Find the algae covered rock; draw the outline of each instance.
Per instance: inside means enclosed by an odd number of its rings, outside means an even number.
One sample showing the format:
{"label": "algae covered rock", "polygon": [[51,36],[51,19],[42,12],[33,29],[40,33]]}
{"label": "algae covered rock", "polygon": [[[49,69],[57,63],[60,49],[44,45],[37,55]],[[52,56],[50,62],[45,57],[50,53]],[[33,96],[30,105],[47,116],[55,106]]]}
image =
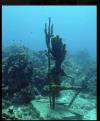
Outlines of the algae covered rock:
{"label": "algae covered rock", "polygon": [[40,116],[39,117],[38,111],[37,113],[35,109],[34,111],[34,109],[30,104],[26,106],[19,106],[21,107],[14,105],[12,105],[7,108],[8,109],[3,110],[3,111],[2,115],[3,119],[8,120],[39,120]]}

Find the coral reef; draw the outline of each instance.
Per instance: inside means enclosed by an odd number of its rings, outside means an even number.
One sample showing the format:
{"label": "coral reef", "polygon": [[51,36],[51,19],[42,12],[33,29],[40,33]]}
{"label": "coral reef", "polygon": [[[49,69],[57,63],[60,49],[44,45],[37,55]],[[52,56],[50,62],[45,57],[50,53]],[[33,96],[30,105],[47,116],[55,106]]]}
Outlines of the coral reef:
{"label": "coral reef", "polygon": [[[46,98],[43,96],[48,96],[48,91],[43,88],[47,85],[48,88],[48,80],[47,75],[48,67],[47,69],[48,63],[47,56],[45,55],[45,51],[33,52],[35,51],[30,51],[23,46],[18,47],[12,46],[11,47],[4,49],[2,54],[3,58],[2,63],[3,68],[2,93],[3,93],[2,98],[2,117],[4,120],[7,119],[15,119],[19,120],[26,119],[26,120],[31,119],[29,120],[36,119],[40,119],[42,118],[39,113],[33,106],[31,107],[30,106],[29,107],[31,101],[35,101],[36,99],[40,100],[42,98]],[[83,59],[81,59],[81,56],[73,55],[69,54],[62,64],[61,62],[61,66],[64,70],[69,76],[70,77],[63,77],[63,79],[61,75],[60,82],[61,86],[65,86],[69,87],[71,85],[78,85],[80,86],[83,81],[84,85],[83,88],[72,105],[70,107],[71,110],[76,112],[80,112],[81,115],[83,115],[83,119],[88,119],[86,120],[92,119],[90,118],[96,119],[95,108],[96,110],[96,61],[95,61],[89,56],[84,55]],[[27,86],[19,88],[21,89],[17,91],[17,90],[13,92],[13,94],[9,99],[7,94],[9,89],[8,87],[13,85],[17,86],[18,81],[22,86],[23,82],[23,79],[18,80],[13,82],[15,83],[9,85],[7,79],[12,76],[5,75],[5,69],[7,74],[8,74],[9,70],[8,68],[12,68],[13,65],[17,63],[18,59],[10,59],[11,56],[12,58],[12,55],[16,55],[16,53],[19,54],[20,52],[20,56],[16,56],[19,58],[23,57],[23,59],[22,60],[26,62],[26,66],[30,61],[32,64],[32,75],[30,80],[24,82],[27,83],[27,82],[30,84],[23,84]],[[63,106],[63,103],[68,104],[69,104],[75,92],[74,90],[68,91],[70,90],[65,90],[60,92],[60,96],[55,100],[58,102]],[[61,114],[55,116],[51,113],[52,114],[48,114],[48,119],[54,119],[52,118],[58,119],[62,117],[65,119]],[[25,55],[29,54],[28,59],[30,60],[27,60],[27,56],[25,60],[22,53],[21,55],[22,50],[24,51],[24,55]],[[51,66],[52,72],[54,69],[55,65],[55,61],[52,61]],[[14,114],[10,114],[8,110],[13,106],[13,110]],[[86,68],[85,65],[87,63],[90,65],[89,68]],[[84,64],[80,61],[80,64],[78,60],[82,60],[84,59]],[[8,65],[8,59],[12,62]],[[94,112],[94,116],[93,118],[91,114],[93,112]],[[47,97],[46,102],[47,100],[49,105],[49,101]],[[21,110],[20,115],[19,117],[19,110]],[[27,108],[24,112],[23,108]],[[44,58],[46,63],[44,63],[43,64]],[[87,72],[82,70],[87,69]],[[45,103],[41,103],[42,106]],[[33,107],[32,111],[31,113],[31,109]],[[67,116],[67,115],[65,117],[69,118]],[[16,78],[13,79],[16,80]],[[8,76],[7,78],[5,77]],[[58,80],[57,83],[59,82]],[[11,113],[11,108],[10,111]],[[22,71],[24,70],[25,68]]]}
{"label": "coral reef", "polygon": [[[3,59],[4,59],[3,62],[3,84],[6,86],[8,86],[8,95],[10,96],[15,92],[19,91],[23,88],[28,85],[30,80],[31,80],[32,76],[32,64],[30,60],[29,59],[29,55],[27,53],[27,48],[21,47],[23,48],[19,47],[13,46],[10,48],[8,48],[8,53],[10,54],[7,54],[8,55],[7,59],[4,58],[6,57],[6,53],[2,56],[5,56]],[[12,50],[9,50],[10,49]]]}
{"label": "coral reef", "polygon": [[32,51],[27,48],[23,46],[20,46],[15,45],[8,47],[5,49],[3,49],[2,62],[3,62],[2,65],[2,97],[5,99],[10,99],[14,102],[21,104],[27,103],[31,100],[34,99],[35,95],[41,95],[40,91],[41,92],[43,93],[41,94],[45,94],[45,90],[44,92],[42,89],[47,82],[46,81],[46,76],[47,72],[45,66],[46,68],[46,63],[44,65],[44,58],[47,62],[46,56],[44,52],[40,51],[36,53],[37,52]]}

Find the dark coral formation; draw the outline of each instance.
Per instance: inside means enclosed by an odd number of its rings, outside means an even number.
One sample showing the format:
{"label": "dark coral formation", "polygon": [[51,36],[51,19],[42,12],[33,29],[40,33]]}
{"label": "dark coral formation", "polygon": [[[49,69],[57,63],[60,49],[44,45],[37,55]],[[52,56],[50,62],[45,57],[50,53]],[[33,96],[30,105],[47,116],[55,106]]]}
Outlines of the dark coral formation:
{"label": "dark coral formation", "polygon": [[[14,102],[18,103],[19,104],[29,103],[30,101],[30,100],[34,99],[36,95],[43,95],[46,93],[43,90],[44,85],[47,83],[46,80],[46,76],[47,72],[45,66],[46,68],[47,63],[47,59],[44,51],[35,52],[31,50],[24,46],[13,45],[3,49],[2,60],[2,95],[4,99],[10,99]],[[44,62],[45,60],[45,64]]]}
{"label": "dark coral formation", "polygon": [[[57,97],[58,96],[60,91],[59,88],[60,87],[52,88],[53,84],[54,85],[60,86],[61,82],[60,77],[62,76],[62,72],[64,75],[64,72],[61,67],[62,62],[64,61],[66,52],[65,48],[65,44],[63,44],[62,40],[59,36],[55,36],[54,38],[53,31],[53,23],[51,26],[51,18],[49,18],[48,30],[47,31],[47,26],[45,23],[45,31],[44,29],[45,34],[45,38],[48,51],[48,76],[47,74],[49,85],[49,95],[50,103],[50,107],[54,109],[55,107],[55,97]],[[55,63],[54,67],[51,70],[51,60],[50,56],[52,55],[53,59],[54,59]]]}
{"label": "dark coral formation", "polygon": [[[6,53],[2,56],[4,56],[3,61],[3,84],[6,86],[8,86],[8,92],[9,96],[13,94],[15,92],[19,91],[23,88],[29,84],[29,82],[32,78],[32,64],[30,60],[29,59],[29,55],[27,53],[27,48],[15,46],[13,46],[7,49],[10,51],[6,52],[10,54],[6,55]],[[9,57],[6,57],[7,56]]]}
{"label": "dark coral formation", "polygon": [[48,30],[47,31],[47,26],[45,23],[45,28],[44,33],[45,31],[45,37],[46,43],[48,50],[48,68],[50,72],[51,67],[50,69],[51,60],[50,56],[52,55],[53,59],[55,62],[54,70],[59,73],[61,70],[62,72],[61,65],[65,58],[66,52],[65,46],[66,48],[65,44],[63,44],[62,40],[58,35],[54,37],[53,32],[53,24],[51,24],[51,18],[49,18]]}
{"label": "dark coral formation", "polygon": [[52,50],[51,48],[51,53],[54,58],[55,62],[55,66],[58,70],[61,66],[61,65],[65,58],[66,52],[65,46],[66,48],[65,44],[63,44],[62,40],[57,34],[57,36],[52,38],[51,40]]}
{"label": "dark coral formation", "polygon": [[45,24],[45,30],[44,28],[45,37],[47,48],[49,48],[50,44],[50,40],[53,36],[53,23],[51,26],[51,18],[49,16],[49,20],[48,31],[47,28],[47,24]]}

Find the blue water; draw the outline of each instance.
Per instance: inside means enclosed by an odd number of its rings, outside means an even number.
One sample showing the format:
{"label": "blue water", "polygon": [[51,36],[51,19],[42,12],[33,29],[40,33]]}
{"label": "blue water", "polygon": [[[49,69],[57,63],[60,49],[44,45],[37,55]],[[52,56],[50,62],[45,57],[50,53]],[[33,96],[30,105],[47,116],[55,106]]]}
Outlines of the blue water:
{"label": "blue water", "polygon": [[76,53],[80,50],[84,49],[85,47],[90,52],[92,56],[96,56],[96,52],[97,30],[96,32],[97,19],[96,21],[97,10],[96,6],[49,6],[3,6],[2,13],[2,41],[3,47],[11,45],[13,43],[23,44],[34,50],[39,50],[46,49],[45,39],[44,30],[44,24],[47,23],[48,23],[48,17],[51,17],[52,21],[54,25],[54,35],[60,35],[63,39],[64,43],[68,44],[67,45],[67,48],[70,53]]}

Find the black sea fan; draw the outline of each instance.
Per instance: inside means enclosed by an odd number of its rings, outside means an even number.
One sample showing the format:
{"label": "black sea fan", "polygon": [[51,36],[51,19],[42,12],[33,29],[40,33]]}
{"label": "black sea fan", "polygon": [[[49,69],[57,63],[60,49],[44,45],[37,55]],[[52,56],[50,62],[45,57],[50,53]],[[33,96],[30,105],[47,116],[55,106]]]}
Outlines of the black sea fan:
{"label": "black sea fan", "polygon": [[62,39],[57,35],[57,36],[52,38],[51,41],[52,48],[51,49],[51,53],[55,60],[55,67],[57,68],[61,67],[61,65],[65,58],[66,52],[66,48],[65,50],[66,45],[62,43]]}

